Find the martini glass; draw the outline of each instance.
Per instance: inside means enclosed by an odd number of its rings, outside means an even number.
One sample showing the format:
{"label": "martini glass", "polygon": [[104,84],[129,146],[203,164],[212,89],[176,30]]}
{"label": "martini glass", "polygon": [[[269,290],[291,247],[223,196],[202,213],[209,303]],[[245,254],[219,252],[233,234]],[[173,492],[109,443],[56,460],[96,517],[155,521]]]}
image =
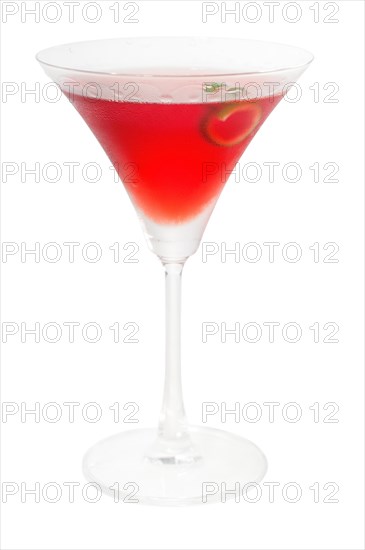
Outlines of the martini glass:
{"label": "martini glass", "polygon": [[177,505],[200,503],[210,482],[209,502],[225,499],[222,488],[259,482],[265,474],[267,467],[265,456],[252,442],[220,430],[188,426],[183,405],[180,358],[180,329],[181,275],[185,262],[197,249],[207,223],[225,183],[245,149],[266,118],[310,63],[313,56],[305,50],[280,44],[224,38],[120,38],[61,45],[41,51],[37,57],[48,76],[56,82],[89,126],[116,168],[134,206],[151,250],[159,257],[164,267],[166,283],[166,363],[163,403],[158,428],[126,431],[99,442],[86,453],[83,465],[85,475],[91,481],[97,482],[105,492],[126,499],[131,493],[131,482],[135,490],[134,501],[150,504]]}

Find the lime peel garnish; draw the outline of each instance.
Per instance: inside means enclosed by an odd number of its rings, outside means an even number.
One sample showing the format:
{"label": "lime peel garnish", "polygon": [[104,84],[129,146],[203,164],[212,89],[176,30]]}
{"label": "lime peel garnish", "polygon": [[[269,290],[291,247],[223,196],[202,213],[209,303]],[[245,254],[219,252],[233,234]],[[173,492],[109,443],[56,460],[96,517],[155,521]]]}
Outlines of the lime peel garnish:
{"label": "lime peel garnish", "polygon": [[[226,146],[231,146],[239,144],[243,141],[252,133],[259,123],[261,119],[262,110],[259,104],[252,102],[242,102],[238,104],[237,103],[225,105],[217,110],[213,111],[208,118],[204,126],[204,132],[211,142],[217,145]],[[248,113],[250,123],[248,127],[247,125],[241,133],[237,134],[230,139],[228,139],[220,135],[214,127],[214,123],[218,120],[220,122],[225,122],[234,114],[240,112],[246,112]]]}
{"label": "lime peel garnish", "polygon": [[219,83],[214,82],[210,83],[204,83],[203,86],[204,91],[208,93],[215,93],[222,88],[223,84],[224,83]]}
{"label": "lime peel garnish", "polygon": [[[205,83],[203,84],[203,88],[206,93],[216,93],[220,90],[222,90],[224,86],[225,88],[225,83],[222,83],[213,82],[209,83]],[[238,92],[242,93],[245,90],[239,86],[235,86],[224,90],[226,94],[235,94]]]}

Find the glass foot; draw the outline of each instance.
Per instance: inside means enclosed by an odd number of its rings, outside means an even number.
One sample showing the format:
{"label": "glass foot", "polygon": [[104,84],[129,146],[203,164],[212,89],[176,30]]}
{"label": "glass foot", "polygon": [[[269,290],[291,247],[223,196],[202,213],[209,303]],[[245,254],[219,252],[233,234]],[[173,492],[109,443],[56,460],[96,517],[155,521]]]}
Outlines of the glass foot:
{"label": "glass foot", "polygon": [[234,488],[242,494],[242,490],[246,484],[261,481],[267,471],[267,464],[265,456],[252,442],[224,431],[202,427],[191,427],[188,432],[189,441],[184,443],[184,447],[175,453],[169,453],[172,448],[168,443],[161,456],[158,451],[161,445],[156,429],[133,430],[118,434],[100,442],[90,449],[84,457],[83,468],[87,480],[98,483],[104,492],[112,496],[118,502],[164,505],[175,505],[201,504],[207,502],[218,502],[235,497]]}

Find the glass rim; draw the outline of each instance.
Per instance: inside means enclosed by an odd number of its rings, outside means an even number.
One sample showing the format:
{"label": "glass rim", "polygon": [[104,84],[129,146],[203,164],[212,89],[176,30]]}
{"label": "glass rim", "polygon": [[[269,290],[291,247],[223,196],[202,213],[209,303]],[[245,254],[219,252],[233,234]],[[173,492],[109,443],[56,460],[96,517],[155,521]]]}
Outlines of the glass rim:
{"label": "glass rim", "polygon": [[[57,69],[69,71],[76,73],[113,76],[143,78],[156,78],[160,79],[177,78],[193,78],[228,77],[258,75],[279,73],[308,67],[314,59],[314,55],[309,51],[303,48],[284,43],[271,41],[239,38],[235,37],[173,36],[136,36],[132,37],[123,37],[107,38],[92,40],[86,40],[55,45],[41,50],[35,55],[36,60],[42,65]],[[198,73],[193,72],[181,74],[167,73],[169,74],[161,74],[150,72],[137,73],[105,70],[105,71],[78,68],[60,64],[51,63],[42,59],[43,55],[59,48],[73,47],[82,45],[112,42],[117,40],[124,41],[160,40],[173,41],[193,40],[210,41],[234,41],[242,43],[247,43],[265,46],[277,46],[295,50],[307,56],[307,60],[298,64],[286,65],[274,69],[249,71],[213,72]]]}

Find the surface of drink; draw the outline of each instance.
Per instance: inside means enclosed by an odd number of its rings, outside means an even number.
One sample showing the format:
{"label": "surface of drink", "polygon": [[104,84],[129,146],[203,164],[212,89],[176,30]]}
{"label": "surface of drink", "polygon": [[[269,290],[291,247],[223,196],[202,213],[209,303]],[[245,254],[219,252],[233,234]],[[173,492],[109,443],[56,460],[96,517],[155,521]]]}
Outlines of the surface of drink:
{"label": "surface of drink", "polygon": [[265,97],[255,100],[226,101],[215,103],[149,103],[105,100],[73,95],[72,102],[89,126],[110,158],[134,203],[144,215],[159,224],[174,224],[189,221],[203,211],[206,206],[216,199],[243,152],[266,118],[281,99],[282,95]]}

